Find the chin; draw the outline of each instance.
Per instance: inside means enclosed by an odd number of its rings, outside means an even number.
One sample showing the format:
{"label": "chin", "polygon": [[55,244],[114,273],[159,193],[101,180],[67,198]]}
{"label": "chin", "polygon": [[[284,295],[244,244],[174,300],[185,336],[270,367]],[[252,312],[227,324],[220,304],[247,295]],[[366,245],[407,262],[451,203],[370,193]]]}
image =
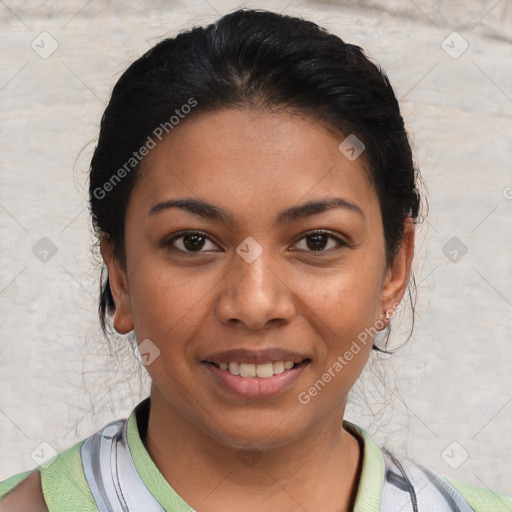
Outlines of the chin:
{"label": "chin", "polygon": [[234,415],[231,419],[230,423],[215,424],[211,426],[210,433],[222,443],[232,448],[241,449],[253,448],[261,450],[267,450],[276,449],[286,445],[301,437],[307,429],[307,426],[297,421],[296,415],[290,414],[267,414],[264,419],[256,413],[241,413],[238,418]]}

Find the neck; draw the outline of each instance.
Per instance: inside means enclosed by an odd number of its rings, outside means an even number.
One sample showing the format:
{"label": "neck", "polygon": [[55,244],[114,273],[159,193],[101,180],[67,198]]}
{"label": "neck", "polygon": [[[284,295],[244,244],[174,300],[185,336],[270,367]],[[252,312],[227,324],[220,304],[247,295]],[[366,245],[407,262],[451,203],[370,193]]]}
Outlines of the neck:
{"label": "neck", "polygon": [[357,439],[341,427],[345,404],[334,412],[328,419],[299,438],[283,446],[267,449],[242,450],[229,446],[186,421],[173,409],[153,385],[151,393],[150,412],[146,432],[141,431],[141,438],[148,452],[163,476],[180,496],[190,505],[197,509],[210,512],[227,511],[226,503],[232,504],[232,510],[242,510],[246,512],[270,510],[321,510],[325,512],[342,512],[353,510],[361,470],[362,450]]}

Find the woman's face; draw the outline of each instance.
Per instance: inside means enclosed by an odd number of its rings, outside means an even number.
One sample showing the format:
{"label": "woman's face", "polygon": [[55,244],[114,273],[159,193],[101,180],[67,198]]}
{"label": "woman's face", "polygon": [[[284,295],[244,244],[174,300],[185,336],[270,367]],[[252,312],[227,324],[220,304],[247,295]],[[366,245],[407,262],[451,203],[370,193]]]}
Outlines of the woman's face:
{"label": "woman's face", "polygon": [[[375,332],[384,327],[383,314],[401,301],[406,286],[412,254],[413,229],[409,223],[407,243],[391,269],[386,268],[383,230],[378,198],[365,177],[363,156],[350,160],[338,147],[345,138],[308,119],[283,112],[269,113],[224,109],[187,118],[147,155],[142,175],[130,198],[125,223],[126,273],[111,256],[105,243],[102,247],[109,269],[112,290],[116,303],[115,327],[124,334],[134,328],[155,388],[171,410],[190,426],[234,447],[250,442],[272,447],[297,438],[329,418],[342,419],[347,394],[366,364]],[[166,201],[189,200],[171,207]],[[312,202],[332,205],[304,207]]]}

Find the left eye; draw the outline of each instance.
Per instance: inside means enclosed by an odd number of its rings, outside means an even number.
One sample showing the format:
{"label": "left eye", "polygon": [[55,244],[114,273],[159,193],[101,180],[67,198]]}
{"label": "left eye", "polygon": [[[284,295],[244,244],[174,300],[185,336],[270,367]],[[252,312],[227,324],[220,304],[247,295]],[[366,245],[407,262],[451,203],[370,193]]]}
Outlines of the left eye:
{"label": "left eye", "polygon": [[346,245],[346,243],[338,237],[328,232],[322,231],[315,231],[307,234],[302,238],[298,241],[306,240],[310,239],[310,243],[306,242],[306,251],[319,252],[330,252],[331,246],[328,250],[324,250],[330,239],[335,241],[335,246],[341,247]]}
{"label": "left eye", "polygon": [[[205,233],[199,232],[185,232],[172,238],[172,239],[164,243],[165,246],[170,246],[183,253],[192,254],[212,251],[219,252],[214,250],[217,246]],[[334,247],[341,247],[347,244],[338,237],[329,232],[323,231],[316,231],[305,234],[296,244],[297,246],[300,242],[305,241],[305,248],[298,249],[317,253],[330,252],[333,246],[327,248],[329,239],[334,241]],[[203,251],[204,247],[208,241],[213,247]]]}

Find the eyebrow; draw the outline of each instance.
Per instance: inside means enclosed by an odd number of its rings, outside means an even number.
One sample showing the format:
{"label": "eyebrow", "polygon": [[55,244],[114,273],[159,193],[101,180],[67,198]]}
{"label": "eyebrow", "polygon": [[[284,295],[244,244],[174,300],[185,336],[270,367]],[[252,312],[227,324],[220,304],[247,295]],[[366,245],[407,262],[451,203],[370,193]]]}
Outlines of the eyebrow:
{"label": "eyebrow", "polygon": [[[306,203],[291,207],[280,212],[277,216],[276,225],[280,225],[292,222],[299,219],[322,213],[331,209],[342,208],[356,213],[364,217],[364,213],[360,207],[354,202],[338,197],[332,197],[319,200],[313,200]],[[148,212],[148,216],[152,217],[163,211],[173,208],[179,208],[202,217],[214,220],[219,220],[227,224],[234,224],[234,216],[229,212],[219,207],[205,201],[191,198],[182,198],[165,200],[152,206]]]}

